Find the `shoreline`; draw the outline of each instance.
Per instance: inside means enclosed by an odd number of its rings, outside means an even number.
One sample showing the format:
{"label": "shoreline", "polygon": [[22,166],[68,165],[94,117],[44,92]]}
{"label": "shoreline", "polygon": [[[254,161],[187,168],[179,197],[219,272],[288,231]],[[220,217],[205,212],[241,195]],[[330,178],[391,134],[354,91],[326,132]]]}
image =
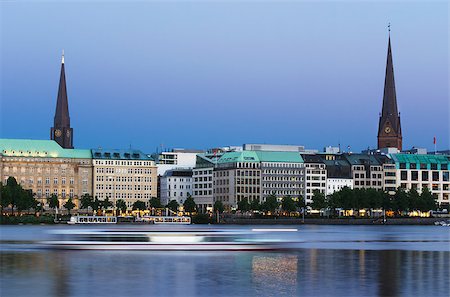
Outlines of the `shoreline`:
{"label": "shoreline", "polygon": [[277,218],[271,219],[253,219],[231,218],[226,218],[218,225],[434,225],[435,222],[448,220],[448,218],[386,218],[386,222],[383,224],[382,220],[378,219],[348,218],[338,218],[334,219],[328,218],[305,218],[304,222],[300,219]]}

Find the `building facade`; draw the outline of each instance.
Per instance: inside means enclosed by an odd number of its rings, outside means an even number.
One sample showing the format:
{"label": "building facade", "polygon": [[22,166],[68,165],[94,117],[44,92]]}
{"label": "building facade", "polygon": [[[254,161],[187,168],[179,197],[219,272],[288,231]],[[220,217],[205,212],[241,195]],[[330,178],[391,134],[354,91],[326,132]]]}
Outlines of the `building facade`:
{"label": "building facade", "polygon": [[286,196],[290,196],[295,199],[303,199],[305,192],[304,184],[305,180],[305,171],[303,159],[298,152],[288,152],[266,151],[255,151],[261,164],[262,199],[264,202],[269,195],[275,195],[279,201]]}
{"label": "building facade", "polygon": [[107,199],[113,203],[120,199],[125,201],[128,209],[132,208],[134,202],[139,201],[144,201],[149,207],[149,200],[153,197],[157,197],[157,169],[153,160],[149,157],[138,150],[116,150],[92,149],[93,179],[93,196],[101,200]]}
{"label": "building facade", "polygon": [[305,179],[304,183],[305,193],[304,197],[306,204],[311,204],[313,201],[314,192],[317,191],[321,193],[326,194],[326,181],[327,177],[326,166],[320,156],[307,154],[302,154],[302,157],[305,163],[304,165],[305,169]]}
{"label": "building facade", "polygon": [[70,149],[64,149],[52,140],[1,139],[0,140],[0,179],[4,184],[10,176],[14,177],[23,188],[32,190],[36,199],[44,205],[48,205],[47,198],[54,194],[59,198],[61,207],[70,197],[78,208],[79,206],[79,198],[85,194],[92,194],[92,159],[90,150]]}
{"label": "building facade", "polygon": [[197,155],[197,159],[195,168],[193,168],[193,189],[192,196],[199,209],[199,211],[204,212],[213,211],[214,200],[213,193],[213,173],[215,166],[215,164],[220,156],[216,153],[211,153],[209,154],[201,154]]}
{"label": "building facade", "polygon": [[160,200],[162,205],[167,205],[171,200],[175,200],[178,204],[182,205],[189,196],[192,196],[192,170],[188,169],[172,169],[174,170],[169,170],[160,178],[161,196]]}
{"label": "building facade", "polygon": [[221,201],[224,205],[226,209],[232,209],[237,207],[237,203],[245,199],[249,201],[257,200],[261,202],[262,201],[261,188],[261,165],[258,157],[256,153],[252,151],[243,151],[241,152],[228,152],[223,154],[218,161],[213,173],[213,191],[214,201]]}
{"label": "building facade", "polygon": [[433,195],[440,206],[444,206],[448,208],[450,192],[450,173],[449,168],[450,160],[450,156],[446,155],[427,155],[405,154],[395,154],[391,155],[395,168],[395,176],[391,176],[396,179],[396,186],[401,188],[407,191],[411,189],[416,189],[420,194],[424,188],[428,188]]}

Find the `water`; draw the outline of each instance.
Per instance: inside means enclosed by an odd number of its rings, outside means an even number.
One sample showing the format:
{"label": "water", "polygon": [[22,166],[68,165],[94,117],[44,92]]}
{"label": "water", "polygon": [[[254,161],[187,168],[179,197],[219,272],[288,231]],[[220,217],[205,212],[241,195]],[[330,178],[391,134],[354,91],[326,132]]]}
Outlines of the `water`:
{"label": "water", "polygon": [[[275,236],[301,241],[295,250],[286,252],[195,252],[55,251],[35,249],[31,242],[47,239],[47,231],[51,229],[74,228],[74,226],[0,226],[0,237],[2,241],[0,251],[0,296],[316,296],[449,296],[450,284],[450,229],[445,227],[426,226],[298,226],[299,232],[279,234]],[[252,229],[260,226],[230,227],[225,228]]]}

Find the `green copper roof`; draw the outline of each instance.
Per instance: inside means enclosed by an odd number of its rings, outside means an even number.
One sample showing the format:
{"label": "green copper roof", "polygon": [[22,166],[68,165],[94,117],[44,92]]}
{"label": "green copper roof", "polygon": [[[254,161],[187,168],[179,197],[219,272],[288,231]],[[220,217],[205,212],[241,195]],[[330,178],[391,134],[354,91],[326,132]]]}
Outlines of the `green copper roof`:
{"label": "green copper roof", "polygon": [[258,157],[261,162],[274,162],[295,163],[303,163],[303,159],[302,158],[298,152],[289,152],[269,151],[255,151]]}
{"label": "green copper roof", "polygon": [[433,164],[448,164],[450,163],[449,156],[441,155],[432,155],[406,154],[391,154],[392,159],[397,163],[412,163]]}
{"label": "green copper roof", "polygon": [[245,162],[258,162],[260,161],[257,155],[254,151],[243,151],[241,152],[228,152],[222,155],[220,159],[219,159],[217,163],[220,164],[226,163]]}
{"label": "green copper roof", "polygon": [[0,139],[0,154],[5,156],[26,157],[60,158],[66,158],[91,159],[92,155],[90,150],[78,149],[65,149],[61,147],[58,143],[52,140],[42,140],[20,139]]}

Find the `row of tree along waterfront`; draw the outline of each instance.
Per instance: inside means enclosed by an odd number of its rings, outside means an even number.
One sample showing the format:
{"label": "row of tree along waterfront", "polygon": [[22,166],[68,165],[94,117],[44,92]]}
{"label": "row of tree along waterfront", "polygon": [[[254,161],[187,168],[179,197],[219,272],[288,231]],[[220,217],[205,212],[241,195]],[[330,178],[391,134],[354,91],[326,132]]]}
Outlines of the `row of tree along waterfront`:
{"label": "row of tree along waterfront", "polygon": [[303,197],[297,197],[285,196],[279,201],[275,195],[269,195],[261,205],[258,200],[249,201],[245,199],[238,203],[238,210],[245,212],[255,211],[274,214],[291,214],[300,211],[305,212],[305,210],[327,211],[330,215],[338,215],[340,211],[355,211],[358,215],[361,210],[384,210],[396,215],[406,215],[410,212],[414,211],[427,212],[438,209],[436,202],[430,191],[426,187],[420,195],[414,188],[407,192],[400,188],[392,195],[385,192],[372,189],[351,189],[345,186],[342,190],[335,192],[327,197],[318,191],[313,191],[313,203],[305,205]]}

